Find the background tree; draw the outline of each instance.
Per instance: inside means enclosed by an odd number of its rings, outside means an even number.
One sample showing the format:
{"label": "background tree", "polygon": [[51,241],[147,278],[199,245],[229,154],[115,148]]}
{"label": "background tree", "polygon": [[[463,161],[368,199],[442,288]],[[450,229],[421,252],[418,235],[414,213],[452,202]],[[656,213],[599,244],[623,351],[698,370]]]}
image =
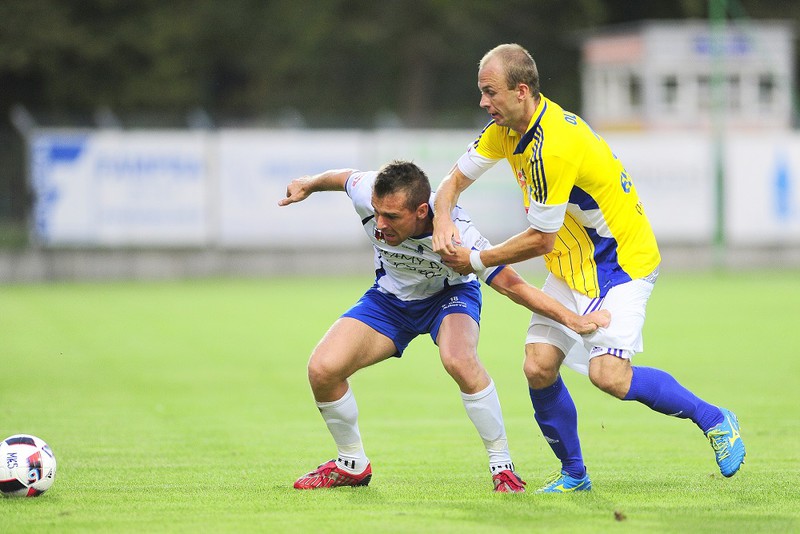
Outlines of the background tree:
{"label": "background tree", "polygon": [[[312,127],[371,127],[393,123],[410,127],[475,126],[485,122],[476,85],[477,62],[485,51],[501,42],[519,42],[531,51],[540,66],[543,91],[567,108],[580,112],[579,41],[582,32],[605,25],[660,18],[677,19],[706,17],[707,1],[687,0],[632,2],[625,0],[305,0],[59,0],[4,0],[0,5],[0,219],[23,219],[28,208],[24,180],[24,144],[8,118],[15,104],[23,105],[42,125],[93,126],[108,117],[119,119],[122,126],[183,127],[198,109],[216,125],[302,125]],[[800,20],[800,3],[775,0],[729,0],[732,15]]]}

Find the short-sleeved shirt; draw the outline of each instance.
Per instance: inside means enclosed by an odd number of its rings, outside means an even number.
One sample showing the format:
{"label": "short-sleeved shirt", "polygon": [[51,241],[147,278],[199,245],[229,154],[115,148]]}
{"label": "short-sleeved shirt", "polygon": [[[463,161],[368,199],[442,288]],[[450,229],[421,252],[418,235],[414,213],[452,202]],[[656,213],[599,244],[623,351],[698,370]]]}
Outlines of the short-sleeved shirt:
{"label": "short-sleeved shirt", "polygon": [[604,140],[580,118],[543,96],[525,134],[521,136],[512,129],[490,122],[458,161],[460,171],[473,181],[500,159],[505,159],[510,163],[522,193],[528,220],[532,228],[547,233],[557,233],[554,249],[543,257],[548,270],[565,281],[572,288],[590,297],[602,297],[613,286],[635,279],[646,277],[658,267],[660,256],[655,237],[631,177]]}
{"label": "short-sleeved shirt", "polygon": [[[477,280],[476,274],[462,275],[443,264],[439,255],[432,251],[432,235],[428,233],[408,238],[397,246],[386,244],[376,227],[372,199],[373,184],[377,175],[377,171],[361,172],[352,172],[346,182],[345,189],[361,219],[364,230],[373,246],[377,289],[383,292],[391,294],[404,301],[423,299],[437,294],[447,287]],[[491,246],[473,224],[468,214],[458,206],[452,211],[452,216],[461,237],[463,246],[471,249],[482,250]],[[503,266],[487,268],[481,275],[481,279],[488,283]],[[429,201],[433,204],[434,194]],[[432,217],[433,211],[432,207],[429,212]]]}

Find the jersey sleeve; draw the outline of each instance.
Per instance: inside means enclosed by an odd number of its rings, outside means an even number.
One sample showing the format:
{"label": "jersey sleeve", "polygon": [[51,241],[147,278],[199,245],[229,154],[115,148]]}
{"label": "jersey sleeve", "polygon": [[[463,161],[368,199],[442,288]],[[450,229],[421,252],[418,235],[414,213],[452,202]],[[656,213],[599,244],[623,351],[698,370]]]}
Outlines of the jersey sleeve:
{"label": "jersey sleeve", "polygon": [[490,122],[473,142],[469,144],[466,152],[457,160],[457,165],[460,171],[471,180],[475,180],[498,161],[505,157],[502,146],[497,137],[497,128],[494,124],[494,122]]}
{"label": "jersey sleeve", "polygon": [[530,190],[530,201],[527,219],[532,228],[547,233],[557,232],[563,224],[569,198],[575,183],[577,171],[574,165],[564,158],[557,156],[550,156],[538,162],[534,161],[532,165],[532,186]]}
{"label": "jersey sleeve", "polygon": [[457,161],[457,167],[466,177],[474,181],[478,178],[496,163],[499,159],[493,159],[482,156],[471,144],[467,150]]}
{"label": "jersey sleeve", "polygon": [[567,203],[552,205],[542,204],[531,201],[527,215],[527,219],[532,229],[545,233],[556,233],[563,225],[567,207]]}
{"label": "jersey sleeve", "polygon": [[362,219],[373,214],[372,201],[372,189],[377,173],[376,171],[353,171],[345,183],[345,191],[350,198],[356,211]]}

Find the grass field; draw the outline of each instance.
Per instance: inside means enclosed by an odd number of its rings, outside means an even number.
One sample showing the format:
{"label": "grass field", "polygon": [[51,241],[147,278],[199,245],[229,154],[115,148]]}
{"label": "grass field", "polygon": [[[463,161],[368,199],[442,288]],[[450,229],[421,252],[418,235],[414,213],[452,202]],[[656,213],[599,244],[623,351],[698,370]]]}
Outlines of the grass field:
{"label": "grass field", "polygon": [[[731,479],[720,477],[709,444],[692,423],[655,414],[639,404],[618,402],[593,388],[583,376],[563,371],[578,408],[584,453],[595,485],[592,493],[560,496],[492,494],[483,446],[463,411],[457,388],[443,370],[428,336],[415,339],[404,357],[359,372],[351,382],[360,406],[360,426],[375,473],[370,487],[303,492],[291,489],[295,477],[333,456],[336,450],[312,401],[304,370],[309,353],[328,326],[371,282],[366,278],[218,280],[171,282],[0,286],[0,348],[3,382],[0,392],[0,434],[33,433],[50,442],[60,464],[54,487],[39,499],[0,499],[0,532],[287,532],[298,531],[335,532],[642,532],[787,532],[800,530],[800,357],[793,331],[797,328],[800,272],[762,272],[741,274],[662,274],[648,309],[644,352],[635,363],[664,368],[702,397],[736,411],[749,454],[741,472]],[[533,490],[558,466],[534,423],[521,366],[527,312],[486,289],[480,351],[501,395],[511,449],[520,474]]]}

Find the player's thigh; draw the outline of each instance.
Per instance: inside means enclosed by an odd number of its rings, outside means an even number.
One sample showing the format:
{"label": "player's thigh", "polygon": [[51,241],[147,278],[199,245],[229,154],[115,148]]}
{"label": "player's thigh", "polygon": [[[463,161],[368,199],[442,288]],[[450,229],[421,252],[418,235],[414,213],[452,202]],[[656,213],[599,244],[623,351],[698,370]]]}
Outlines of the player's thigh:
{"label": "player's thigh", "polygon": [[320,372],[344,376],[349,376],[358,370],[392,357],[397,351],[395,344],[392,340],[361,321],[348,317],[341,317],[332,325],[317,345],[312,353],[309,366]]}
{"label": "player's thigh", "polygon": [[489,384],[491,379],[477,356],[477,347],[479,335],[479,327],[474,318],[467,314],[461,313],[453,313],[446,316],[441,323],[437,339],[442,364],[450,376],[455,380],[462,392],[472,394],[485,389]]}
{"label": "player's thigh", "polygon": [[[545,387],[554,381],[565,358],[565,355],[570,354],[581,339],[579,335],[565,326],[549,318],[533,313],[529,324],[526,341],[524,371],[531,387]],[[541,290],[554,298],[568,309],[576,313],[580,313],[576,305],[574,293],[564,281],[550,274]]]}
{"label": "player's thigh", "polygon": [[437,344],[442,354],[459,354],[474,358],[477,353],[477,348],[479,336],[479,327],[476,321],[469,315],[462,313],[452,313],[444,317],[440,325],[437,340]]}
{"label": "player's thigh", "polygon": [[634,354],[643,351],[643,331],[646,315],[646,306],[653,289],[653,284],[644,280],[638,279],[613,287],[605,296],[602,303],[602,309],[608,309],[612,316],[611,324],[589,335],[583,337],[583,342],[592,358],[605,354],[611,354],[618,357],[630,359]]}
{"label": "player's thigh", "polygon": [[[581,341],[581,336],[564,325],[545,316],[533,312],[526,337],[526,355],[530,355],[530,358],[542,361],[555,358],[556,352],[545,348],[530,347],[530,345],[546,344],[557,348],[563,360],[564,355],[569,353],[575,343]],[[572,312],[580,314],[575,298],[575,294],[563,280],[550,274],[541,290],[556,300]]]}

